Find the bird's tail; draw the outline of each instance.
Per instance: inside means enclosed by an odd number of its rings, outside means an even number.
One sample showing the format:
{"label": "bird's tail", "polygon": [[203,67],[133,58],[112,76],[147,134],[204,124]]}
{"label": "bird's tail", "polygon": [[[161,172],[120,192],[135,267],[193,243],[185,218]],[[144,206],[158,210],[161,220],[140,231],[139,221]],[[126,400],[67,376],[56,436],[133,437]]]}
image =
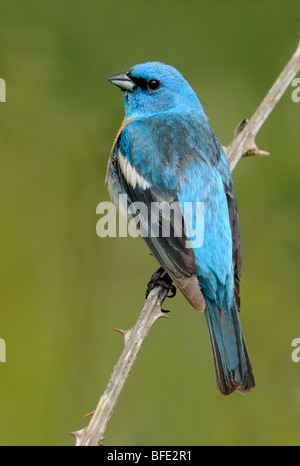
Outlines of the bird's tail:
{"label": "bird's tail", "polygon": [[255,383],[251,365],[243,337],[241,326],[236,305],[231,310],[230,318],[228,320],[225,312],[221,310],[211,301],[207,298],[206,305],[205,314],[209,331],[215,367],[217,385],[222,394],[228,395],[237,389],[242,392],[245,393],[255,386]]}

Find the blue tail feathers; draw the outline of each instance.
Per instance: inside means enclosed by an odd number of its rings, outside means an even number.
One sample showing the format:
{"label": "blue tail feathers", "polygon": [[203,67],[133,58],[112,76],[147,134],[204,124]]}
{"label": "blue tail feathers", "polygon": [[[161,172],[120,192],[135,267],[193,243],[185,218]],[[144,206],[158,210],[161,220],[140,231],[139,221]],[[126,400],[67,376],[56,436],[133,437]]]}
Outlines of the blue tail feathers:
{"label": "blue tail feathers", "polygon": [[243,337],[242,330],[237,309],[235,303],[231,310],[230,317],[228,320],[225,312],[217,307],[211,300],[206,299],[206,305],[205,314],[210,336],[216,375],[217,385],[222,394],[228,395],[237,389],[242,392],[245,393],[255,386],[255,383],[251,365]]}

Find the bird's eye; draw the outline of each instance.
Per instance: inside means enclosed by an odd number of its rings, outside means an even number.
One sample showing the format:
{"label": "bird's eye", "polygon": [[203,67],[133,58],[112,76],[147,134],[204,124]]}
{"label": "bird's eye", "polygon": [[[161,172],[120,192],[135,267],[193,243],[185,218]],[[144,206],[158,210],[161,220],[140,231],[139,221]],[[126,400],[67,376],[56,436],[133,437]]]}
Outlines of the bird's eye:
{"label": "bird's eye", "polygon": [[160,81],[156,80],[157,79],[153,79],[149,80],[147,84],[148,84],[148,88],[152,90],[157,90],[160,86],[161,85]]}

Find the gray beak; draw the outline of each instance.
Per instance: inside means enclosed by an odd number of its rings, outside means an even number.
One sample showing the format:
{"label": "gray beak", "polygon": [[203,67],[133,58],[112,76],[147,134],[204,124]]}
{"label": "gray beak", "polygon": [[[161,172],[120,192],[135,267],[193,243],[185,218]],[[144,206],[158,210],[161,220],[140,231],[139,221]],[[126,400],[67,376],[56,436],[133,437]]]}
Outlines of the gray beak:
{"label": "gray beak", "polygon": [[135,84],[131,79],[129,73],[130,72],[126,72],[115,75],[108,79],[111,83],[121,88],[121,90],[126,91],[131,91],[135,88]]}

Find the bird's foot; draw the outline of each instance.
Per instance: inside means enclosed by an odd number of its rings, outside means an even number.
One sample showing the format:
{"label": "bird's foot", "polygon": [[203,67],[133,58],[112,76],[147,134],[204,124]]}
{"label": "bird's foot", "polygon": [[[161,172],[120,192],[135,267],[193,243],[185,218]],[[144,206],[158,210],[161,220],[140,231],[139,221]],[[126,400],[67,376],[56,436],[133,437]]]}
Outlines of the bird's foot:
{"label": "bird's foot", "polygon": [[[150,293],[156,286],[160,286],[168,290],[168,294],[167,297],[172,298],[176,295],[176,290],[177,292],[175,285],[172,284],[172,280],[171,278],[165,270],[161,267],[152,275],[152,276],[147,286],[146,295],[146,299],[147,299]],[[162,309],[162,312],[170,312],[170,311]]]}

